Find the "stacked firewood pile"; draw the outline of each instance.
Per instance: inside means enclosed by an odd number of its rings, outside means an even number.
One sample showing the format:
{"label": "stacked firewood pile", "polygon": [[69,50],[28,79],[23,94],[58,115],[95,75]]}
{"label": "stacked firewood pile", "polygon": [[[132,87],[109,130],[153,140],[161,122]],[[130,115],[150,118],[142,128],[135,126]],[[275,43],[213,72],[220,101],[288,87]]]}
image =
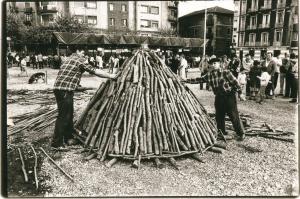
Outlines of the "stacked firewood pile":
{"label": "stacked firewood pile", "polygon": [[201,152],[214,145],[216,141],[217,131],[215,124],[207,114],[204,108],[190,90],[182,84],[176,75],[159,59],[155,53],[141,50],[140,50],[123,65],[123,70],[118,76],[117,80],[110,80],[102,84],[92,98],[76,123],[76,127],[78,131],[78,135],[82,140],[85,147],[89,149],[91,153],[90,157],[96,157],[103,161],[108,157],[114,158],[110,162],[115,162],[117,158],[137,160],[139,165],[141,159],[148,158],[146,159],[154,158],[157,163],[162,158],[172,158],[188,154],[193,154]]}

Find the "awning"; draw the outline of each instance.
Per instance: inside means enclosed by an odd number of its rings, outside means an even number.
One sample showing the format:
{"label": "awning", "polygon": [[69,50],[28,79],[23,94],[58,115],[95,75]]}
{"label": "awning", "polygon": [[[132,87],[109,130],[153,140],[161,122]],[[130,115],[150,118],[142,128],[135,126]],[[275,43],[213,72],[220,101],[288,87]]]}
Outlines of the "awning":
{"label": "awning", "polygon": [[57,32],[53,32],[54,38],[59,44],[72,45],[111,45],[109,46],[120,45],[127,46],[147,44],[150,46],[163,47],[175,47],[192,48],[203,47],[203,39],[197,38],[192,38],[170,37],[153,37],[133,35],[109,35],[90,33],[77,33]]}

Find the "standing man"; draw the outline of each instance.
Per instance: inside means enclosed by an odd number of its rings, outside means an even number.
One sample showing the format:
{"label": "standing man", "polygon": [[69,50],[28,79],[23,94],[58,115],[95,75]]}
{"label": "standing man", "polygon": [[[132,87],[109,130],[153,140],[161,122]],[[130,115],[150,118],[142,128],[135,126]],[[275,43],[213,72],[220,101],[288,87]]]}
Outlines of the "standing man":
{"label": "standing man", "polygon": [[184,55],[182,54],[180,58],[180,64],[178,68],[178,74],[184,81],[186,78],[186,70],[188,66],[187,60],[186,60]]}
{"label": "standing man", "polygon": [[267,86],[266,90],[266,94],[267,98],[275,99],[275,92],[274,94],[275,87],[275,81],[279,80],[278,79],[278,72],[277,75],[277,79],[276,76],[276,62],[273,60],[272,55],[273,57],[272,52],[268,52],[267,54],[266,61],[265,59],[262,63],[262,67],[266,67],[267,68],[267,72],[270,74],[271,78],[271,83]]}
{"label": "standing man", "polygon": [[56,148],[61,147],[65,144],[71,145],[76,144],[76,140],[73,137],[72,133],[74,132],[73,115],[73,98],[74,92],[78,86],[80,82],[82,74],[86,71],[97,76],[104,78],[115,78],[116,75],[112,74],[108,74],[102,71],[96,70],[90,65],[89,65],[84,57],[84,51],[77,50],[77,52],[71,55],[61,66],[54,84],[54,94],[56,99],[58,110],[58,116],[55,125],[54,135],[52,140],[51,147]]}
{"label": "standing man", "polygon": [[39,69],[42,69],[43,67],[43,56],[40,52],[37,57],[38,65]]}
{"label": "standing man", "polygon": [[298,99],[298,94],[299,80],[298,75],[299,77],[298,70],[299,70],[298,63],[298,58],[293,52],[290,57],[291,59],[291,65],[290,69],[289,69],[292,76],[291,87],[291,96],[292,100],[288,102],[293,103],[297,103]]}
{"label": "standing man", "polygon": [[[208,55],[204,55],[204,56],[200,62],[199,64],[200,74],[202,76],[206,75],[209,69],[209,57]],[[203,88],[203,83],[204,82],[200,83],[200,90],[204,89]],[[206,90],[209,90],[209,86],[207,82],[206,85]]]}
{"label": "standing man", "polygon": [[[290,69],[292,64],[290,58],[290,56],[287,52],[285,55],[285,60],[284,58],[282,62],[283,64],[282,69],[285,73],[285,92],[284,97],[286,98],[290,98],[291,94],[291,88],[292,80],[292,76],[293,76]],[[280,83],[281,85],[281,82]]]}
{"label": "standing man", "polygon": [[209,71],[206,75],[199,78],[186,80],[186,82],[196,84],[204,81],[209,83],[215,95],[215,103],[216,117],[217,127],[222,133],[226,135],[225,126],[225,115],[228,115],[238,136],[238,141],[241,141],[245,139],[245,134],[243,125],[240,119],[237,107],[236,96],[237,91],[241,100],[245,100],[245,97],[241,93],[241,89],[239,84],[236,79],[229,70],[222,70],[220,67],[220,60],[216,58],[212,58],[209,62],[212,66],[212,71]]}
{"label": "standing man", "polygon": [[243,70],[246,75],[246,96],[250,96],[250,87],[249,74],[251,67],[252,69],[253,64],[253,60],[250,54],[246,54],[245,56],[246,56],[245,60],[243,62],[242,66]]}

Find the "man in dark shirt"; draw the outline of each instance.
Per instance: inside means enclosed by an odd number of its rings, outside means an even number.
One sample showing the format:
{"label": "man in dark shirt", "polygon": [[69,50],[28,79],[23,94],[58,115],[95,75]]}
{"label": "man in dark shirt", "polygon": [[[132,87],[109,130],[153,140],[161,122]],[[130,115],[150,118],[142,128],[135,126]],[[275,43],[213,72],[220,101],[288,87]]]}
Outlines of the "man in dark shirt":
{"label": "man in dark shirt", "polygon": [[212,71],[209,71],[206,75],[199,78],[186,80],[187,83],[194,83],[207,82],[211,87],[215,95],[215,103],[216,117],[217,127],[222,133],[226,135],[225,126],[225,115],[227,114],[229,117],[238,136],[238,140],[241,141],[245,138],[244,128],[239,116],[236,99],[236,92],[238,92],[240,100],[245,100],[245,98],[242,94],[240,86],[236,79],[229,70],[224,70],[220,68],[220,60],[216,58],[212,58],[209,62],[212,66]]}
{"label": "man in dark shirt", "polygon": [[73,104],[73,98],[74,92],[78,86],[80,82],[82,74],[86,71],[97,76],[104,78],[115,78],[116,74],[109,74],[104,72],[100,70],[95,70],[95,68],[88,64],[88,61],[84,57],[84,51],[77,50],[77,53],[72,54],[70,57],[65,60],[61,66],[54,84],[54,94],[56,99],[58,110],[58,116],[55,125],[54,135],[52,140],[51,147],[58,148],[64,146],[64,144],[72,145],[76,143],[72,135],[74,131],[73,116],[74,109]]}

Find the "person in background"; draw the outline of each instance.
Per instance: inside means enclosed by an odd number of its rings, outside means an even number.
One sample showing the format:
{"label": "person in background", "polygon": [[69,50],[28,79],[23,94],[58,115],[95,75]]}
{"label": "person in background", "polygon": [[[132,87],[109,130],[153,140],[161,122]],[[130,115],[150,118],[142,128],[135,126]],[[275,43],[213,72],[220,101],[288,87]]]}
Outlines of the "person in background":
{"label": "person in background", "polygon": [[247,75],[243,69],[242,69],[238,75],[238,76],[237,80],[241,88],[241,92],[244,96],[246,92],[247,76]]}
{"label": "person in background", "polygon": [[[202,59],[199,64],[200,74],[202,76],[206,75],[209,69],[209,56],[207,55],[205,55]],[[203,82],[201,82],[200,85],[200,90],[204,89],[203,88]],[[209,90],[209,85],[210,84],[206,83],[206,90]]]}
{"label": "person in background", "polygon": [[170,68],[171,69],[173,73],[177,74],[178,72],[178,68],[180,64],[180,58],[178,54],[174,55],[173,56],[173,57],[171,61]]}
{"label": "person in background", "polygon": [[120,53],[118,57],[119,61],[119,68],[122,68],[122,66],[125,60],[124,61],[123,55],[122,57]]}
{"label": "person in background", "polygon": [[13,61],[13,57],[10,52],[9,52],[7,56],[7,60],[8,68],[12,67]]}
{"label": "person in background", "polygon": [[253,64],[253,68],[252,66],[249,73],[249,77],[250,95],[250,100],[255,100],[260,88],[260,79],[256,77],[261,75],[261,71],[260,62],[258,60],[254,60]]}
{"label": "person in background", "polygon": [[250,96],[250,89],[249,78],[249,74],[250,70],[253,65],[253,60],[250,54],[246,54],[245,57],[245,59],[242,64],[242,68],[244,71],[247,77],[246,86],[246,96]]}
{"label": "person in background", "polygon": [[178,74],[184,81],[186,78],[186,70],[188,67],[188,65],[187,60],[186,60],[184,55],[182,54],[181,53],[180,60],[180,64],[178,68]]}
{"label": "person in background", "polygon": [[38,59],[39,69],[41,69],[43,68],[43,57],[42,53],[39,53],[37,57],[38,58],[37,61]]}
{"label": "person in background", "polygon": [[276,89],[277,85],[280,72],[280,68],[282,65],[282,59],[280,58],[280,54],[279,54],[275,57],[273,57],[273,59],[276,64],[275,72],[274,77],[274,90]]}
{"label": "person in background", "polygon": [[293,52],[290,57],[291,58],[291,62],[290,73],[292,74],[291,95],[292,100],[288,102],[293,103],[297,103],[298,99],[298,89],[299,85],[298,72],[298,58]]}
{"label": "person in background", "polygon": [[38,69],[37,60],[37,56],[34,54],[32,54],[31,58],[32,66],[33,64],[33,69]]}
{"label": "person in background", "polygon": [[93,66],[94,67],[96,67],[95,63],[95,59],[93,55],[91,55],[89,60],[89,64]]}
{"label": "person in background", "polygon": [[229,62],[227,56],[228,55],[224,55],[221,57],[221,61],[220,64],[222,69],[226,69],[227,70],[229,66]]}
{"label": "person in background", "polygon": [[109,66],[109,73],[113,73],[113,68],[115,63],[114,58],[115,60],[115,56],[112,54],[110,57],[108,62]]}
{"label": "person in background", "polygon": [[46,66],[44,67],[48,67],[48,56],[44,55],[42,59],[43,61],[43,67]]}
{"label": "person in background", "polygon": [[260,97],[257,102],[261,104],[262,104],[263,100],[264,102],[265,97],[266,91],[265,91],[267,87],[269,84],[269,82],[271,78],[270,74],[266,71],[268,71],[267,67],[263,67],[261,68],[262,72],[260,76],[257,76],[258,79],[260,79],[260,84],[259,97]]}
{"label": "person in background", "polygon": [[24,73],[26,73],[26,76],[28,76],[27,71],[27,66],[26,57],[22,57],[21,60],[21,66],[20,64],[21,68],[20,66],[21,72],[19,75],[20,76]]}
{"label": "person in background", "polygon": [[[268,85],[266,89],[266,98],[273,99],[275,99],[274,88],[275,88],[274,86],[275,80],[278,80],[275,78],[276,68],[276,63],[273,59],[272,56],[272,52],[268,52],[267,55],[266,59],[261,63],[262,65],[262,67],[266,67],[269,74],[270,74],[271,78],[271,83],[269,84]],[[278,79],[278,76],[277,77]]]}
{"label": "person in background", "polygon": [[120,61],[117,55],[114,60],[114,67],[112,68],[115,68],[115,72],[114,70],[113,73],[117,73],[119,70],[120,64],[119,66],[119,61]]}
{"label": "person in background", "polygon": [[239,58],[237,57],[238,56],[234,54],[231,61],[230,61],[229,65],[229,69],[231,73],[232,73],[235,78],[239,77],[238,76],[239,71],[240,73],[240,68],[241,62]]}
{"label": "person in background", "polygon": [[[290,55],[289,53],[285,53],[285,57],[282,61],[282,65],[280,69],[281,75],[280,73],[280,77],[283,79],[280,79],[280,86],[283,86],[282,80],[283,82],[284,80],[283,78],[285,78],[285,87],[284,97],[286,98],[290,98],[291,93],[291,89],[292,75],[289,70],[289,69],[291,65]],[[281,93],[281,87],[280,89],[280,93]],[[282,90],[282,94],[283,92]],[[283,87],[282,89],[283,90]]]}
{"label": "person in background", "polygon": [[96,60],[97,68],[103,69],[103,62],[101,54],[101,52],[98,52],[96,56]]}
{"label": "person in background", "polygon": [[19,54],[16,54],[15,58],[17,65],[17,67],[20,67],[20,58]]}
{"label": "person in background", "polygon": [[26,66],[29,67],[30,67],[30,58],[29,54],[26,54],[25,60],[26,62]]}
{"label": "person in background", "polygon": [[201,76],[200,78],[188,79],[184,82],[195,84],[199,83],[202,81],[209,83],[215,95],[215,105],[217,128],[225,135],[229,134],[225,130],[225,117],[227,113],[233,125],[234,129],[237,134],[238,138],[239,142],[245,139],[245,135],[244,128],[239,116],[237,105],[236,96],[236,92],[241,100],[245,100],[245,98],[241,91],[241,88],[236,78],[232,74],[229,70],[222,70],[220,67],[220,60],[216,58],[212,58],[209,62],[212,66],[212,70],[208,72],[205,76]]}
{"label": "person in background", "polygon": [[77,52],[71,55],[61,66],[55,81],[53,89],[57,104],[58,112],[57,120],[56,120],[53,138],[51,142],[51,147],[56,149],[64,146],[65,144],[69,145],[73,145],[77,143],[73,136],[74,130],[75,132],[73,121],[74,104],[73,100],[74,92],[77,88],[80,82],[82,75],[85,71],[89,72],[91,74],[104,78],[109,78],[113,79],[117,76],[114,74],[109,74],[101,70],[97,70],[87,63],[89,62],[84,58],[84,50],[77,50]]}

